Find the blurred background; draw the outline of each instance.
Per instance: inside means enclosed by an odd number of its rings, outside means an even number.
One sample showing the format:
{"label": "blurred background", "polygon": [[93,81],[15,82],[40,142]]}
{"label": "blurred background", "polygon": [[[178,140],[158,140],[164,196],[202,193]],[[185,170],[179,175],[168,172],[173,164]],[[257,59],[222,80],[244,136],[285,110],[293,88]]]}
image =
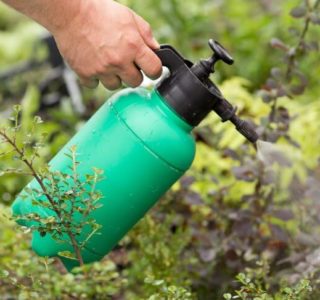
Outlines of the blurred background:
{"label": "blurred background", "polygon": [[[30,178],[14,175],[2,176],[0,182],[0,271],[0,299],[117,299],[319,299],[320,243],[320,106],[319,65],[320,13],[319,1],[305,0],[250,0],[241,2],[234,0],[172,0],[166,1],[146,0],[122,1],[150,23],[158,40],[163,43],[172,45],[193,62],[209,55],[208,39],[213,38],[221,42],[236,59],[233,67],[220,64],[211,79],[217,83],[228,100],[237,106],[240,115],[253,121],[260,136],[267,143],[259,143],[258,152],[236,132],[231,124],[224,124],[213,114],[194,131],[197,142],[197,155],[192,168],[166,195],[160,202],[130,233],[110,255],[90,269],[90,277],[82,273],[65,274],[54,260],[36,257],[29,248],[30,234],[16,227],[8,218],[10,204]],[[43,28],[0,3],[0,119],[9,117],[14,104],[21,103],[23,110],[22,126],[28,126],[34,115],[40,115],[44,121],[43,127],[48,134],[44,157],[47,162],[112,94],[101,87],[92,91],[80,87],[75,76],[61,64],[47,33]],[[0,159],[0,169],[15,164],[11,157]]]}

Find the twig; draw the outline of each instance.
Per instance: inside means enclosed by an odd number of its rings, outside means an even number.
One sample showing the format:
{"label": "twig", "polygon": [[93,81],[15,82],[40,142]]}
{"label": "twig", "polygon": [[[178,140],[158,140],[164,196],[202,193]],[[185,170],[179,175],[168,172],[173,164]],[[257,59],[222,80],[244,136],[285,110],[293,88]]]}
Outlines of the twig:
{"label": "twig", "polygon": [[[16,152],[20,157],[21,161],[28,167],[31,172],[31,174],[36,180],[39,184],[44,194],[48,200],[51,205],[53,210],[59,218],[61,222],[61,215],[59,210],[56,206],[56,204],[54,200],[49,193],[44,183],[34,168],[31,162],[26,158],[25,158],[23,150],[18,147],[14,141],[10,139],[10,138],[4,131],[0,131],[0,135],[13,147]],[[66,232],[69,237],[75,252],[77,259],[81,267],[84,264],[80,249],[78,244],[73,234],[70,230],[66,231]]]}
{"label": "twig", "polygon": [[274,122],[277,108],[277,103],[278,98],[274,99],[274,100],[271,107],[271,111],[269,115],[269,119],[270,123],[273,123]]}
{"label": "twig", "polygon": [[320,0],[317,0],[313,7],[310,5],[309,1],[306,1],[306,5],[308,8],[308,14],[305,20],[303,31],[301,33],[299,39],[298,44],[293,48],[292,53],[289,58],[288,66],[286,74],[286,78],[289,82],[294,66],[295,60],[297,56],[298,50],[302,47],[305,40],[306,35],[308,32],[310,25],[311,20],[310,15],[310,13],[318,7],[320,3]]}
{"label": "twig", "polygon": [[74,248],[77,259],[79,262],[80,266],[83,266],[84,264],[84,263],[80,249],[80,248],[74,236],[71,232],[68,232],[69,237],[72,243],[73,248]]}

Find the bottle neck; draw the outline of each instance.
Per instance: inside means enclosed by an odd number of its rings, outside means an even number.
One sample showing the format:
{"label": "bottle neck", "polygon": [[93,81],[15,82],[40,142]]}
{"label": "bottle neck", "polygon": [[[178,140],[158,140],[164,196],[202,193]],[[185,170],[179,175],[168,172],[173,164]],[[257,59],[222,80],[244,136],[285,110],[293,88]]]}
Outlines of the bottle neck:
{"label": "bottle neck", "polygon": [[218,94],[216,93],[218,90],[212,81],[208,79],[199,79],[192,71],[191,65],[182,64],[174,73],[170,73],[170,76],[166,77],[158,84],[156,89],[174,111],[189,124],[193,126],[196,126],[212,111],[213,107],[220,98]]}
{"label": "bottle neck", "polygon": [[189,124],[181,117],[169,106],[167,102],[160,94],[155,88],[151,93],[150,96],[152,102],[156,109],[158,109],[162,114],[166,115],[168,119],[172,122],[173,122],[182,129],[187,132],[191,132],[193,129],[195,127]]}

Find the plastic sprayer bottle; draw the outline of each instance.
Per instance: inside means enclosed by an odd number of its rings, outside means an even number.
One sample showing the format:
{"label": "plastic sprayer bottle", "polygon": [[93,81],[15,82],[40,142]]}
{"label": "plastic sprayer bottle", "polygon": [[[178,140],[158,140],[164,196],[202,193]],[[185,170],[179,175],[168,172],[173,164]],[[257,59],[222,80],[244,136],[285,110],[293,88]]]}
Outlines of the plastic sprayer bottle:
{"label": "plastic sprayer bottle", "polygon": [[[170,71],[170,75],[163,79],[154,90],[150,91],[144,88],[126,89],[116,94],[104,104],[86,124],[54,158],[50,163],[50,168],[66,173],[70,172],[70,159],[65,155],[73,144],[77,146],[78,174],[90,174],[93,167],[104,170],[105,178],[97,184],[97,189],[103,194],[102,207],[92,212],[90,217],[95,218],[98,224],[102,225],[98,235],[93,236],[82,251],[82,255],[85,262],[97,261],[104,257],[147,212],[172,185],[183,175],[193,162],[195,151],[195,142],[191,132],[211,111],[216,112],[223,121],[231,121],[239,132],[252,142],[256,142],[257,136],[250,124],[236,117],[236,110],[222,95],[218,88],[208,77],[214,72],[215,63],[220,60],[231,65],[234,60],[218,42],[210,40],[209,44],[214,53],[212,57],[194,64],[183,58],[172,46],[164,45],[156,52],[162,62]],[[59,243],[48,234],[43,236],[36,230],[33,234],[32,245],[35,252],[42,256],[58,256],[59,251],[74,251],[67,243]],[[34,212],[45,216],[47,212],[43,208],[32,204],[32,199],[23,197],[23,191],[13,204],[13,213],[17,216]],[[76,264],[73,260],[61,258],[69,270]],[[34,179],[27,187],[31,188],[40,188]],[[85,236],[80,234],[77,238],[80,243]]]}

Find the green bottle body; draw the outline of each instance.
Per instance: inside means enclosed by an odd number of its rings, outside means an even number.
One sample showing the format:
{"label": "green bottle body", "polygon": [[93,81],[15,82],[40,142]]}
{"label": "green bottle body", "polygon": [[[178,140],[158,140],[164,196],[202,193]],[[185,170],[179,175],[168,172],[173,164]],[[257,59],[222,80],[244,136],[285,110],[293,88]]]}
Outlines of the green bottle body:
{"label": "green bottle body", "polygon": [[[80,163],[78,167],[78,174],[82,176],[92,173],[93,166],[104,171],[104,178],[97,183],[96,189],[102,193],[103,197],[100,201],[101,207],[93,211],[91,215],[101,227],[99,234],[93,235],[82,252],[83,260],[87,263],[99,260],[106,255],[147,212],[174,183],[178,180],[191,165],[195,154],[195,142],[191,134],[192,127],[171,110],[156,90],[150,91],[140,88],[138,89],[126,89],[116,94],[103,105],[98,111],[70,141],[53,159],[50,163],[50,168],[67,174],[71,163],[70,159],[65,155],[72,146],[76,145],[77,159]],[[68,243],[58,243],[48,234],[41,236],[39,232],[33,231],[32,247],[36,253],[42,256],[57,256],[60,251],[74,251]],[[15,201],[12,208],[13,214],[17,216],[34,212],[44,215],[50,214],[40,207],[32,205],[32,199],[24,199],[22,191]],[[68,269],[78,265],[75,261],[61,258]],[[39,189],[38,183],[34,179],[27,187]],[[77,238],[81,242],[85,237],[85,232]]]}

